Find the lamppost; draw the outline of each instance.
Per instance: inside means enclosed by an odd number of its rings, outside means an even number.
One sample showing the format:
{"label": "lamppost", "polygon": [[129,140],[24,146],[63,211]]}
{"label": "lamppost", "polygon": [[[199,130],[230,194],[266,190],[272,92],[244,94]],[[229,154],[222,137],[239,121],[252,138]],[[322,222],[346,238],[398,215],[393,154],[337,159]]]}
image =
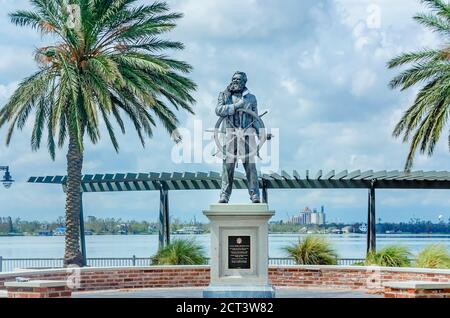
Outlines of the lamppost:
{"label": "lamppost", "polygon": [[3,185],[6,189],[9,189],[12,185],[14,181],[9,171],[9,167],[7,166],[0,166],[0,171],[5,171],[5,173],[2,180],[1,181]]}

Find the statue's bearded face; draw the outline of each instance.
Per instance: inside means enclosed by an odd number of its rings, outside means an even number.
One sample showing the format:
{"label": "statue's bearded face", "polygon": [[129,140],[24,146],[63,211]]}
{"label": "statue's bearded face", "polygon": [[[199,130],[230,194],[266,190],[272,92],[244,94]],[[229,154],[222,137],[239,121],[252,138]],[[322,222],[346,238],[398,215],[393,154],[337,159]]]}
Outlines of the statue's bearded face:
{"label": "statue's bearded face", "polygon": [[245,83],[246,84],[241,74],[235,74],[232,79],[232,81],[230,85],[230,91],[233,93],[239,93],[243,91],[245,87]]}

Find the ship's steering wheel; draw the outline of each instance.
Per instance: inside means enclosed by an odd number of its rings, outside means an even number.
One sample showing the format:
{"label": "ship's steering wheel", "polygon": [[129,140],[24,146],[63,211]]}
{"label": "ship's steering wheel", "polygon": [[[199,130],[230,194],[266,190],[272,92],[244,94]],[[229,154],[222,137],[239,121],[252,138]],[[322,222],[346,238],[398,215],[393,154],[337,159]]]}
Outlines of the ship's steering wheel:
{"label": "ship's steering wheel", "polygon": [[[272,134],[267,134],[264,122],[261,118],[269,112],[267,111],[260,115],[253,111],[241,108],[236,111],[242,119],[244,113],[251,117],[251,123],[245,127],[236,127],[234,124],[231,116],[223,117],[219,117],[214,129],[214,139],[219,151],[214,155],[221,155],[222,159],[228,158],[226,159],[236,160],[240,159],[244,162],[256,155],[260,160],[259,151],[268,139],[269,141],[272,137]],[[258,139],[256,147],[252,147],[248,142],[249,138],[246,138],[247,136],[252,137],[255,133],[254,123],[259,128],[256,132]],[[235,150],[233,145],[231,153],[228,147],[234,143],[239,147],[243,144],[248,151],[238,151],[242,149]],[[222,131],[221,126],[226,122],[229,127],[225,128],[225,132]],[[226,135],[223,137],[220,135]],[[229,138],[231,134],[232,138]]]}

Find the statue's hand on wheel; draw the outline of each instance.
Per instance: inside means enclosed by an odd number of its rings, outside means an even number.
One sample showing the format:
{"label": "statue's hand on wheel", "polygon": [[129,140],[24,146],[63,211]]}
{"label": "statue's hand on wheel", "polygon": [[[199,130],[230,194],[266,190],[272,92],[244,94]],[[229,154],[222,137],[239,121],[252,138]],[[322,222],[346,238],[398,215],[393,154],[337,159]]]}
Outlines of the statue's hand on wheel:
{"label": "statue's hand on wheel", "polygon": [[244,108],[245,103],[243,99],[240,99],[237,103],[233,104],[235,105],[235,109],[237,110],[243,108]]}

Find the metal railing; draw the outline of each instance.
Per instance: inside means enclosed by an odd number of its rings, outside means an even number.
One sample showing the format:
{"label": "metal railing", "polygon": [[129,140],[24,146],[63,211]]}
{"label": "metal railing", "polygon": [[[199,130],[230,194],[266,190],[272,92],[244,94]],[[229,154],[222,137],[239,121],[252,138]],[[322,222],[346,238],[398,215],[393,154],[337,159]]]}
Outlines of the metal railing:
{"label": "metal railing", "polygon": [[[14,271],[17,269],[40,269],[63,268],[63,258],[4,258],[0,256],[0,272],[7,272]],[[92,267],[120,267],[149,266],[153,265],[150,257],[138,257],[134,256],[127,258],[87,258],[87,266]],[[284,266],[292,265],[296,265],[294,258],[269,258],[269,265],[286,265]],[[363,262],[364,259],[345,258],[347,259],[338,259],[338,265],[345,266],[352,265],[358,262]],[[209,264],[209,260],[208,258],[205,264]]]}
{"label": "metal railing", "polygon": [[134,255],[130,258],[87,258],[87,266],[92,267],[124,267],[131,266],[129,267],[136,266],[151,266],[151,258],[147,257],[148,258],[139,258]]}
{"label": "metal railing", "polygon": [[[269,265],[296,265],[295,259],[293,258],[270,258],[269,261]],[[364,259],[346,258],[344,259],[338,259],[337,261],[337,265],[344,266],[354,265],[356,263],[362,262],[366,261]]]}
{"label": "metal railing", "polygon": [[4,258],[0,257],[0,272],[4,272],[13,271],[16,269],[25,268],[63,268],[63,259],[57,258]]}

